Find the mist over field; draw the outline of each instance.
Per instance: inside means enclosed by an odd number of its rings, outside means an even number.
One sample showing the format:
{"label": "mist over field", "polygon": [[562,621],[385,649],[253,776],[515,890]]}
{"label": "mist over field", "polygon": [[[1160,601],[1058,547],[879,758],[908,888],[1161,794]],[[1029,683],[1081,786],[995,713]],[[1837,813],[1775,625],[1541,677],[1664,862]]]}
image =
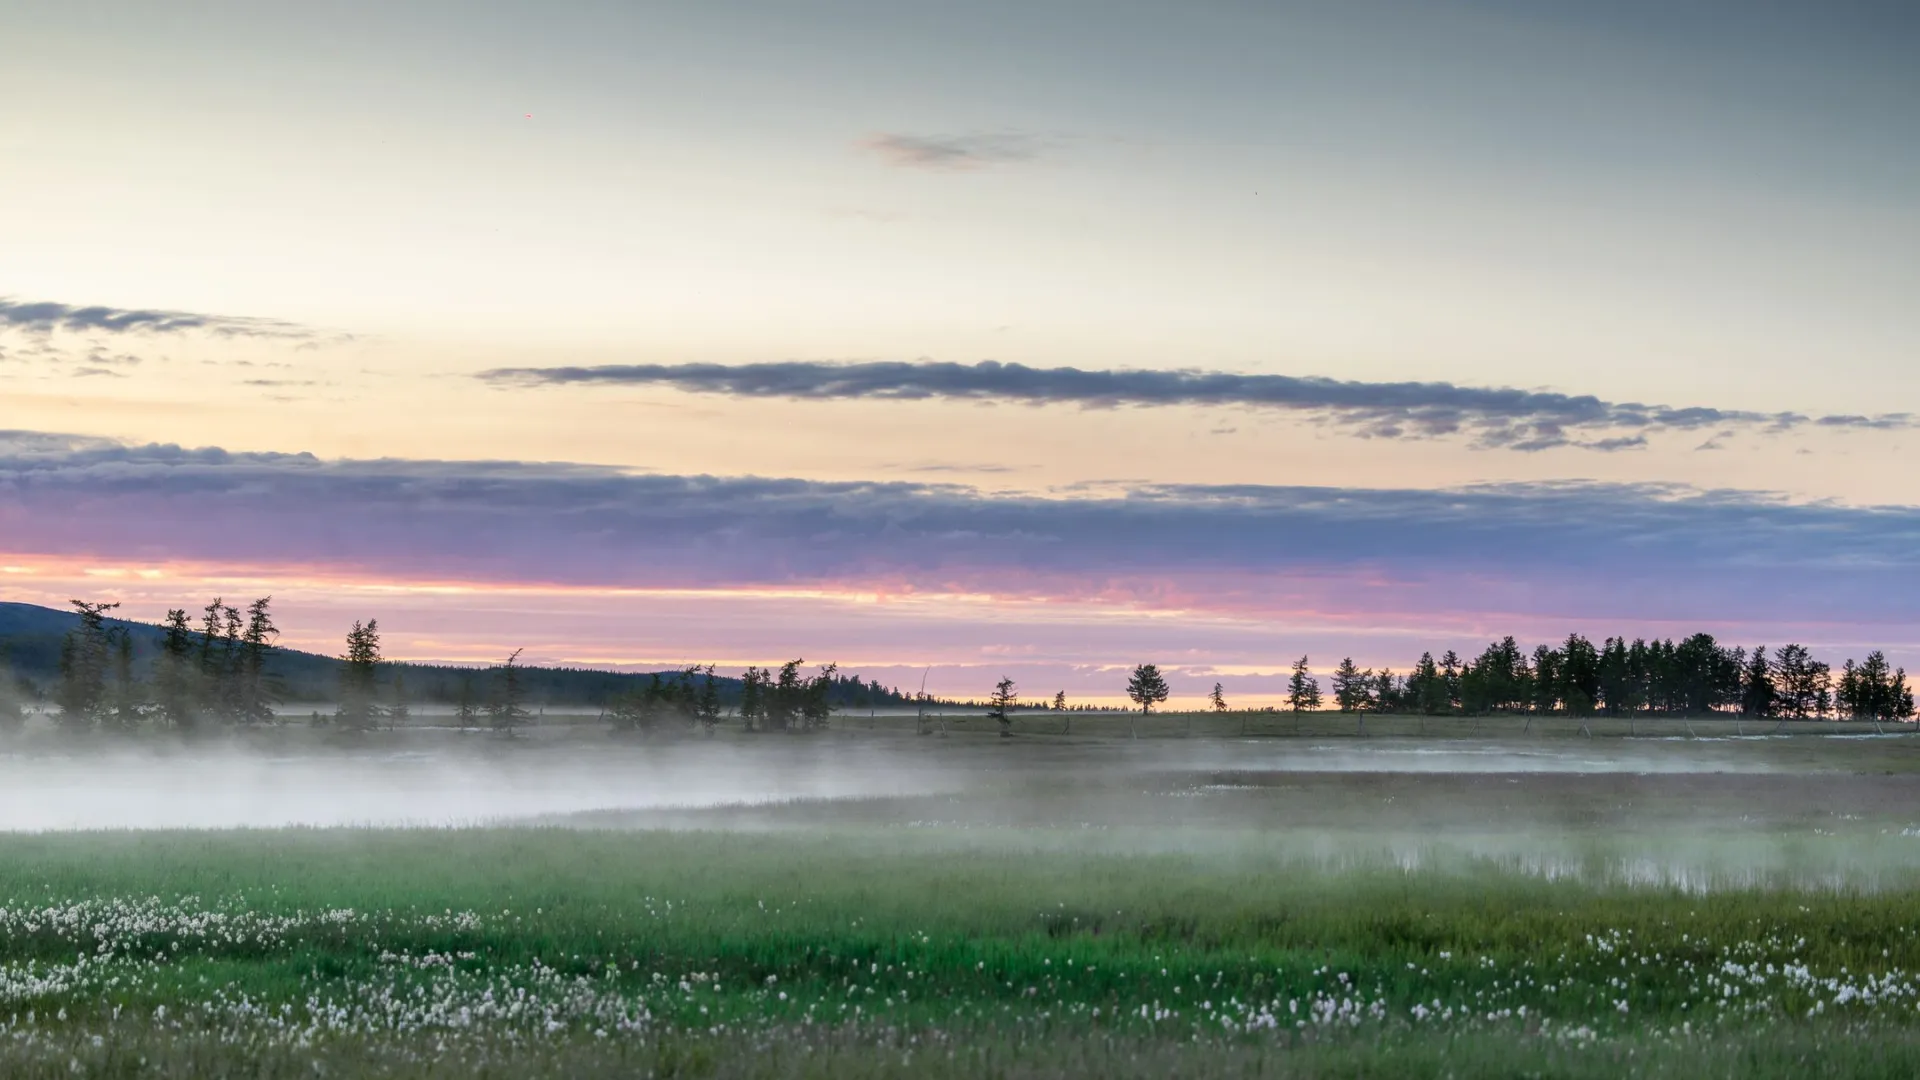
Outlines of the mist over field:
{"label": "mist over field", "polygon": [[521,822],[584,812],[715,807],[760,803],[941,795],[991,801],[1016,781],[1035,791],[1097,788],[1141,777],[1235,769],[1287,773],[1454,774],[1771,773],[1791,766],[1726,744],[1632,745],[1579,743],[1527,746],[1468,741],[1420,745],[1320,742],[1275,747],[1270,741],[1190,742],[1161,740],[1008,747],[931,747],[908,740],[739,742],[678,739],[638,744],[610,739],[598,731],[504,744],[483,735],[421,732],[373,745],[332,745],[298,737],[251,747],[236,741],[151,747],[0,744],[0,830],[204,828],[267,828],[287,826],[450,826]]}

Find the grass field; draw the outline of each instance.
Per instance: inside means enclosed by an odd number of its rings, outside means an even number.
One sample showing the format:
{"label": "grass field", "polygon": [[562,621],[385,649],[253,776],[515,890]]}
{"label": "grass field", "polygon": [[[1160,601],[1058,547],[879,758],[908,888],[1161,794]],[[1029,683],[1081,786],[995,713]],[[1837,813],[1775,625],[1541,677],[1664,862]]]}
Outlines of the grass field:
{"label": "grass field", "polygon": [[723,805],[617,808],[501,827],[40,832],[0,835],[0,1073],[10,1076],[1616,1076],[1920,1076],[1920,782],[1908,740],[1600,741],[1564,759],[1507,736],[1463,745],[1396,739],[1329,758],[1242,743],[1199,763],[1115,742],[911,741],[890,750],[902,768],[947,768],[930,791]]}

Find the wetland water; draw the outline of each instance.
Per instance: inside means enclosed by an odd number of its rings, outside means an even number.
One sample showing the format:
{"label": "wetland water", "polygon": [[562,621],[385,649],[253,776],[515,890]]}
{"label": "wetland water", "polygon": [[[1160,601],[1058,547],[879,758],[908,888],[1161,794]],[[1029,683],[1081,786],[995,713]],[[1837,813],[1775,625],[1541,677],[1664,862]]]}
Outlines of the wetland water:
{"label": "wetland water", "polygon": [[1784,887],[1830,890],[1906,888],[1920,880],[1920,741],[1908,737],[1695,739],[998,739],[969,736],[932,740],[849,731],[809,738],[623,739],[576,727],[511,741],[429,728],[340,742],[293,730],[264,732],[249,744],[122,746],[20,740],[0,750],[0,830],[540,826],[751,831],[821,829],[900,831],[919,843],[1272,859],[1323,869],[1497,867],[1531,876],[1683,890]]}

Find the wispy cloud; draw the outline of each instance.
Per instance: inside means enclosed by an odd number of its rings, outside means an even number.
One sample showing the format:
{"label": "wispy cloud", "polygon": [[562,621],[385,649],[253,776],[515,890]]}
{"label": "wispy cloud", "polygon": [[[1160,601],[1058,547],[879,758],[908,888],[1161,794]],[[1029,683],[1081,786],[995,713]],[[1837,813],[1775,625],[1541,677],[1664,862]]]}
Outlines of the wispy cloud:
{"label": "wispy cloud", "polygon": [[308,340],[320,336],[316,331],[298,324],[275,320],[149,309],[124,309],[98,305],[82,306],[49,301],[26,301],[0,296],[0,326],[44,333],[56,330],[121,334],[136,333],[162,334],[200,332],[226,337],[251,337]]}
{"label": "wispy cloud", "polygon": [[1800,414],[1641,404],[1547,391],[1462,386],[1445,382],[1359,382],[1320,377],[1177,370],[1085,370],[1071,367],[1037,368],[1015,363],[781,361],[739,365],[689,364],[495,369],[480,376],[497,383],[662,385],[689,392],[786,399],[983,400],[1090,407],[1199,405],[1278,409],[1304,413],[1374,438],[1431,438],[1464,434],[1480,446],[1527,452],[1567,447],[1609,452],[1641,448],[1648,433],[1738,425],[1780,431],[1813,425],[1831,428],[1903,428],[1915,425],[1910,415],[1808,417]]}
{"label": "wispy cloud", "polygon": [[239,452],[0,432],[0,533],[8,550],[106,557],[319,566],[408,580],[551,583],[602,587],[733,588],[818,585],[1121,602],[1272,617],[1312,604],[1440,612],[1551,613],[1558,617],[1780,617],[1851,624],[1915,622],[1910,598],[1920,589],[1920,507],[1862,508],[1788,502],[1762,494],[1647,485],[1516,484],[1429,491],[1270,486],[1138,486],[1123,494],[991,495],[957,485],[640,474],[568,463],[322,460],[312,456]]}
{"label": "wispy cloud", "polygon": [[965,171],[1032,160],[1040,154],[1040,146],[1032,137],[1018,134],[928,135],[893,132],[876,134],[862,141],[860,146],[887,164],[897,167],[949,171]]}

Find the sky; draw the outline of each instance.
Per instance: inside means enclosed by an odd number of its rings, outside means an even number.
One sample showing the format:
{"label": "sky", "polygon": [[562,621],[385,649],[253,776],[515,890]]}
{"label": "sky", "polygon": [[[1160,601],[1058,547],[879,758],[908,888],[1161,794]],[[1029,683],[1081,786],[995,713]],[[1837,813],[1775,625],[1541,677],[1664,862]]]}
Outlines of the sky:
{"label": "sky", "polygon": [[1837,660],[1875,648],[1920,666],[1920,442],[1920,9],[1898,2],[1088,2],[336,3],[321,5],[14,0],[0,14],[0,409],[0,599],[119,599],[139,619],[224,596],[274,595],[287,643],[332,652],[354,618],[379,617],[392,656],[480,663],[524,646],[535,660],[624,666],[830,660],[893,683],[973,696],[1007,673],[1030,695],[1114,701],[1132,663],[1161,662],[1180,699],[1274,700],[1293,659],[1407,668],[1424,649],[1475,651],[1495,637],[1715,634],[1744,645],[1803,641]]}

